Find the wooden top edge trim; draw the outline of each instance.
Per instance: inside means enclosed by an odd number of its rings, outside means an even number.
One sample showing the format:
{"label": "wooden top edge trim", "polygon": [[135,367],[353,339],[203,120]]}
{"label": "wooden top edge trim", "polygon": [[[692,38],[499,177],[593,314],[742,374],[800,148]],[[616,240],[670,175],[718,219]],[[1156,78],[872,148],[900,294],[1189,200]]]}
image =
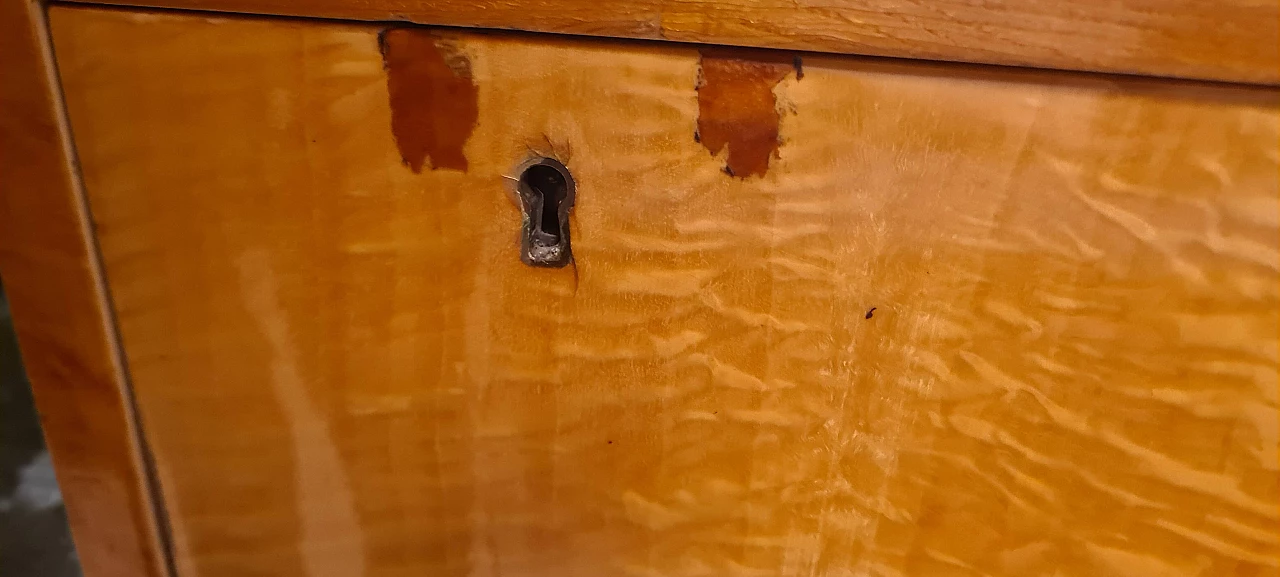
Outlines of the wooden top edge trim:
{"label": "wooden top edge trim", "polygon": [[830,0],[821,4],[775,0],[614,0],[604,3],[587,0],[320,0],[66,0],[73,3],[370,21],[396,21],[423,24],[715,44],[833,53],[867,55],[1271,85],[1280,85],[1280,0],[1233,0],[1205,5],[1185,0],[1071,0],[1064,2],[991,1],[978,4],[964,0],[941,0],[929,3],[901,3],[888,0]]}

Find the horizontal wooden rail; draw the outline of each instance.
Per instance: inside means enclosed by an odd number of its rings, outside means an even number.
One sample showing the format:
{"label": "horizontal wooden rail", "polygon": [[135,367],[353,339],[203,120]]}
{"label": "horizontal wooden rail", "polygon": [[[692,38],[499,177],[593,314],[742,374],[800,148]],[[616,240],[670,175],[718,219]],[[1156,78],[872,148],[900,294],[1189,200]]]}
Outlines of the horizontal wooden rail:
{"label": "horizontal wooden rail", "polygon": [[106,0],[105,4],[363,20],[396,20],[427,24],[679,41],[1091,71],[1265,84],[1280,84],[1280,3],[1276,0],[1225,0],[1209,3],[1186,0],[938,0],[929,2],[894,0],[524,0]]}

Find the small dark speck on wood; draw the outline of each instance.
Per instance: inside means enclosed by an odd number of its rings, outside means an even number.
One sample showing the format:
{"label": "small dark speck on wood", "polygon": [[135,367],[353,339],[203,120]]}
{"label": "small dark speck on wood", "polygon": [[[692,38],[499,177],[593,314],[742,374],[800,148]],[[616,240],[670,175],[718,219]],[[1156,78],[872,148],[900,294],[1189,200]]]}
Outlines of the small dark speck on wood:
{"label": "small dark speck on wood", "polygon": [[864,318],[867,319],[871,319],[873,316],[873,314],[877,307],[871,307],[866,313]]}

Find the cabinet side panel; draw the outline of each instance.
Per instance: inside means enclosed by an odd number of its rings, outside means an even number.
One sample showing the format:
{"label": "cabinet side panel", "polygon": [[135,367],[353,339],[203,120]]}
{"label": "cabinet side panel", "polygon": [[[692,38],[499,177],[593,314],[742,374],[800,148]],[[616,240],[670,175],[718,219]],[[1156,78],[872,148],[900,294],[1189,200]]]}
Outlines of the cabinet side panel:
{"label": "cabinet side panel", "polygon": [[0,240],[0,271],[12,309],[15,329],[66,508],[80,563],[87,577],[162,576],[162,556],[124,378],[116,362],[109,306],[100,285],[94,245],[82,209],[82,201],[62,122],[63,114],[51,57],[45,47],[45,21],[41,4],[22,0],[4,0],[0,2],[0,62],[5,72],[0,87]]}

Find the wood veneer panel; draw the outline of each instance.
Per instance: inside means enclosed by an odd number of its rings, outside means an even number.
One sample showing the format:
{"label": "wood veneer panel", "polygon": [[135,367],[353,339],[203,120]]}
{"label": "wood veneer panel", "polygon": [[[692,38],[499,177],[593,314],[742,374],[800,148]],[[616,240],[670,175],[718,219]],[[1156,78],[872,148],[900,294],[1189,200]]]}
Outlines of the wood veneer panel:
{"label": "wood veneer panel", "polygon": [[[182,575],[790,575],[987,573],[1000,575],[1275,574],[1280,523],[1277,465],[1277,327],[1280,323],[1280,201],[1277,183],[1279,104],[1274,90],[841,58],[809,58],[771,86],[780,144],[761,173],[730,176],[735,137],[714,154],[694,136],[708,113],[744,130],[770,129],[757,98],[724,107],[702,102],[697,49],[416,30],[379,45],[381,27],[54,8],[54,34],[89,195],[134,382],[171,513]],[[520,215],[503,178],[532,153],[562,159],[578,183],[569,268],[534,269],[519,262]],[[417,69],[475,99],[476,121],[461,140],[465,171],[448,150],[442,167],[397,143],[396,119],[432,117],[431,99],[392,98],[388,75]],[[717,82],[775,82],[777,55],[738,53],[738,77],[716,51]],[[406,45],[429,65],[408,67],[391,51]]]}

